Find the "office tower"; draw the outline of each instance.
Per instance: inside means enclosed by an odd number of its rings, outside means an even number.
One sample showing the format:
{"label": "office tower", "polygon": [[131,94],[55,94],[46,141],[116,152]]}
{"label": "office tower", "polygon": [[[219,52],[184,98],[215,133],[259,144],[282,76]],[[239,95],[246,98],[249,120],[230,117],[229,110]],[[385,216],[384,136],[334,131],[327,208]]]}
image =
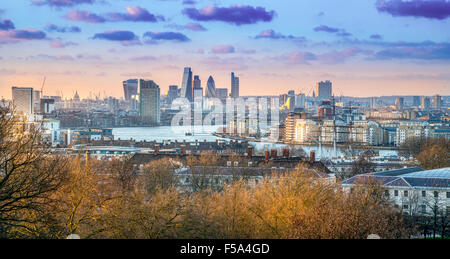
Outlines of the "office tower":
{"label": "office tower", "polygon": [[435,95],[434,97],[433,95],[433,109],[440,110],[442,105],[442,101],[440,96],[439,95]]}
{"label": "office tower", "polygon": [[201,81],[198,75],[195,75],[194,78],[193,85],[194,89],[198,89],[201,88]]}
{"label": "office tower", "polygon": [[41,92],[37,90],[33,92],[33,112],[36,113],[40,113],[41,94]]}
{"label": "office tower", "polygon": [[180,95],[181,98],[187,98],[191,103],[193,100],[193,85],[192,87],[193,82],[192,75],[192,71],[190,67],[185,67],[184,70]]}
{"label": "office tower", "polygon": [[227,99],[228,95],[228,89],[226,88],[216,88],[217,98],[223,99]]}
{"label": "office tower", "polygon": [[29,116],[33,114],[34,110],[33,108],[34,104],[33,99],[33,88],[16,87],[12,87],[12,96],[13,104],[15,108],[15,112],[25,114]]}
{"label": "office tower", "polygon": [[428,111],[430,107],[430,99],[427,97],[422,97],[421,102],[421,110]]}
{"label": "office tower", "polygon": [[136,79],[128,79],[130,80],[123,81],[124,95],[125,100],[129,101],[131,100],[133,95],[137,95],[138,93],[138,80]]}
{"label": "office tower", "polygon": [[317,98],[322,99],[328,99],[332,98],[332,83],[328,80],[324,82],[322,81],[316,84],[316,90],[315,94],[317,94]]}
{"label": "office tower", "polygon": [[176,99],[178,98],[178,96],[179,90],[177,85],[171,85],[170,84],[169,89],[167,96],[167,103],[170,104]]}
{"label": "office tower", "polygon": [[371,99],[370,97],[370,109],[375,109],[376,107],[376,100],[373,96]]}
{"label": "office tower", "polygon": [[279,96],[279,101],[280,105],[282,105],[286,104],[288,97],[288,95],[287,94],[283,94]]}
{"label": "office tower", "polygon": [[198,75],[197,74],[194,78],[193,84],[194,86],[193,90],[194,94],[194,101],[196,97],[203,97],[203,88],[201,86],[201,81]]}
{"label": "office tower", "polygon": [[160,124],[160,89],[158,85],[152,80],[149,81],[140,79],[139,82],[139,87],[140,93],[139,97],[140,101],[140,106],[139,113],[143,124],[155,126]]}
{"label": "office tower", "polygon": [[47,98],[43,98],[45,99],[41,99],[40,106],[40,110],[42,114],[48,114],[52,113],[55,109],[55,100],[53,99]]}
{"label": "office tower", "polygon": [[290,106],[291,110],[294,110],[295,109],[296,101],[296,97],[295,92],[294,90],[290,90],[289,92],[288,90],[288,98],[290,101]]}
{"label": "office tower", "polygon": [[413,106],[418,107],[421,105],[421,100],[419,96],[413,96]]}
{"label": "office tower", "polygon": [[295,107],[298,108],[305,108],[306,101],[306,97],[305,94],[298,94],[296,98],[296,103]]}
{"label": "office tower", "polygon": [[235,77],[235,75],[233,71],[231,74],[231,98],[239,98],[239,77]]}
{"label": "office tower", "polygon": [[217,97],[216,90],[215,82],[212,76],[210,76],[207,82],[207,87],[205,95],[208,98],[215,98]]}
{"label": "office tower", "polygon": [[397,97],[395,102],[396,110],[401,111],[403,110],[404,106],[404,98],[398,97]]}

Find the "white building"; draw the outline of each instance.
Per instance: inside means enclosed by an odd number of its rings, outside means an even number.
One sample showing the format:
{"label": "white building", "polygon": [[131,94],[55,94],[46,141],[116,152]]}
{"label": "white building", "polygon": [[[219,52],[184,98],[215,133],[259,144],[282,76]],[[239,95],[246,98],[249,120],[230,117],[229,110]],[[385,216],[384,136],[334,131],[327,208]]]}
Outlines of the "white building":
{"label": "white building", "polygon": [[436,208],[444,213],[450,213],[450,168],[446,168],[431,170],[426,170],[416,167],[366,174],[355,176],[344,181],[341,184],[344,190],[350,191],[358,186],[364,185],[370,182],[378,182],[384,189],[384,195],[397,207],[407,214],[412,215],[416,214],[432,216]]}

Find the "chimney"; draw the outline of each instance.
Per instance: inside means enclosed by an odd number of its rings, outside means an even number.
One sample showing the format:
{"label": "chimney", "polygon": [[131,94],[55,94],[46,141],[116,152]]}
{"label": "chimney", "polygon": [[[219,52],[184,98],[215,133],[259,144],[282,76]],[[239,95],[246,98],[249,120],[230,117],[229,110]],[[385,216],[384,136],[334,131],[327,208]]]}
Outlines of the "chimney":
{"label": "chimney", "polygon": [[316,161],[315,154],[314,150],[313,152],[312,150],[310,153],[310,162],[313,163]]}
{"label": "chimney", "polygon": [[180,150],[180,155],[183,156],[187,155],[186,154],[186,146],[185,145],[181,145],[180,148],[181,152]]}
{"label": "chimney", "polygon": [[265,151],[265,162],[267,163],[269,160],[269,151]]}
{"label": "chimney", "polygon": [[276,159],[277,159],[277,150],[271,150],[271,158]]}
{"label": "chimney", "polygon": [[290,155],[289,149],[283,149],[283,157],[287,159],[289,159]]}
{"label": "chimney", "polygon": [[155,144],[157,145],[154,145],[154,155],[156,156],[160,155],[159,154],[160,147],[159,144]]}
{"label": "chimney", "polygon": [[248,146],[248,152],[247,153],[249,158],[251,158],[253,155],[253,147],[252,146]]}

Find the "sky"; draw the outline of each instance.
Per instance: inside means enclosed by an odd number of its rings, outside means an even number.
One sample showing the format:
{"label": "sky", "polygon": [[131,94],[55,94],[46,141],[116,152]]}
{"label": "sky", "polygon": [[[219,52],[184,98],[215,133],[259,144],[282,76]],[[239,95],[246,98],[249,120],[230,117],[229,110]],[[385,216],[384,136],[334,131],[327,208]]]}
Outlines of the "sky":
{"label": "sky", "polygon": [[356,96],[360,97],[396,95],[450,95],[450,0],[276,0],[251,0],[245,1],[223,0],[0,0],[0,97],[11,98],[11,86],[33,87],[39,91],[46,76],[44,95],[62,95],[69,98],[77,91],[83,97],[123,96],[122,81],[133,78],[153,79],[165,94],[170,85],[181,85],[183,67],[191,67],[195,75],[199,75],[204,89],[209,75],[214,77],[217,88],[231,88],[231,71],[239,75],[241,95],[279,95],[290,90],[311,95],[316,82],[331,79],[335,96]]}

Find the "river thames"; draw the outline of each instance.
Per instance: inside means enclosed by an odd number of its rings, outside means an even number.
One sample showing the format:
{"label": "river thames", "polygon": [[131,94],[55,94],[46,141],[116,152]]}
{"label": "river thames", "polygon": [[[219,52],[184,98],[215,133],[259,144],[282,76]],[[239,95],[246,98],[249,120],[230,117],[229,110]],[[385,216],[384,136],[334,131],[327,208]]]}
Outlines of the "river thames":
{"label": "river thames", "polygon": [[[184,126],[175,127],[167,126],[163,126],[159,127],[145,127],[123,128],[113,128],[114,139],[144,141],[152,141],[161,142],[170,140],[173,141],[183,142],[184,139],[187,142],[195,142],[197,139],[200,143],[205,140],[211,142],[218,140],[224,140],[229,141],[229,139],[220,138],[213,135],[217,130],[224,126],[200,126],[196,127]],[[325,159],[334,157],[334,151],[332,147],[326,146],[322,147],[321,152],[318,146],[314,146],[302,145],[303,150],[308,154],[312,151],[315,151],[318,157]],[[249,142],[249,144],[255,147],[255,152],[272,149],[278,149],[280,150],[287,145],[267,142]],[[397,151],[393,150],[379,150],[380,156],[393,156],[397,155]],[[345,152],[338,148],[337,151],[337,156],[344,156]],[[186,136],[186,133],[191,133],[194,132],[193,136]]]}

